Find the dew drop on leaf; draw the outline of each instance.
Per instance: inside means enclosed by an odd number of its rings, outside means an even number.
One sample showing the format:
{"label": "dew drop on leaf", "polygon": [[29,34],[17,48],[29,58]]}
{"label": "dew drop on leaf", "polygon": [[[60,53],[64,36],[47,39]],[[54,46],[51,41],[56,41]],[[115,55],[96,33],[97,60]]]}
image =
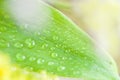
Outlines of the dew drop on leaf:
{"label": "dew drop on leaf", "polygon": [[30,38],[25,40],[25,44],[26,44],[28,48],[33,48],[35,45],[35,41],[32,39]]}
{"label": "dew drop on leaf", "polygon": [[55,58],[59,56],[58,55],[57,53],[51,53],[51,57]]}
{"label": "dew drop on leaf", "polygon": [[35,61],[37,59],[34,57],[30,57],[29,60],[31,61]]}
{"label": "dew drop on leaf", "polygon": [[29,69],[29,71],[33,71],[33,67],[28,66],[27,65],[24,69],[28,71]]}
{"label": "dew drop on leaf", "polygon": [[18,61],[24,61],[26,58],[27,57],[22,54],[20,53],[19,52],[16,56],[16,57]]}
{"label": "dew drop on leaf", "polygon": [[60,46],[58,45],[54,45],[58,48]]}
{"label": "dew drop on leaf", "polygon": [[23,44],[19,42],[18,42],[14,44],[14,47],[18,48],[22,48],[23,46]]}
{"label": "dew drop on leaf", "polygon": [[71,52],[70,48],[69,50],[65,50],[66,53],[70,53]]}
{"label": "dew drop on leaf", "polygon": [[55,47],[51,47],[50,49],[51,51],[55,50]]}
{"label": "dew drop on leaf", "polygon": [[62,71],[66,69],[66,67],[64,66],[60,66],[56,69],[59,71]]}
{"label": "dew drop on leaf", "polygon": [[45,48],[48,47],[48,44],[44,44],[40,47],[43,49],[47,49]]}
{"label": "dew drop on leaf", "polygon": [[59,38],[57,36],[53,36],[53,40],[58,40]]}
{"label": "dew drop on leaf", "polygon": [[44,59],[40,58],[37,60],[37,64],[42,64],[46,61]]}
{"label": "dew drop on leaf", "polygon": [[3,39],[0,39],[0,47],[5,48],[5,47],[9,47],[9,43],[7,43],[7,41]]}
{"label": "dew drop on leaf", "polygon": [[35,35],[40,36],[42,34],[39,32],[35,32]]}
{"label": "dew drop on leaf", "polygon": [[63,56],[62,59],[63,60],[67,60],[67,57]]}
{"label": "dew drop on leaf", "polygon": [[55,63],[51,61],[52,62],[48,62],[48,65],[54,65]]}

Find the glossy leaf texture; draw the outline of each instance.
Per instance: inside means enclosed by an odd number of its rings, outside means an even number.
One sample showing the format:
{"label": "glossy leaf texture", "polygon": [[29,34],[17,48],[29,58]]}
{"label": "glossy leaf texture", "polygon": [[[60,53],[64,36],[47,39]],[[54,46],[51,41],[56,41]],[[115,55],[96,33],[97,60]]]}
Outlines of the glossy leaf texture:
{"label": "glossy leaf texture", "polygon": [[31,71],[38,72],[43,70],[48,72],[48,73],[63,77],[78,78],[80,78],[84,80],[119,80],[119,76],[118,75],[116,66],[113,60],[112,59],[106,52],[96,45],[96,43],[82,30],[69,19],[59,11],[55,9],[43,2],[39,0],[6,0],[3,5],[0,6],[0,50],[3,52],[7,53],[11,60],[11,63],[29,71]]}

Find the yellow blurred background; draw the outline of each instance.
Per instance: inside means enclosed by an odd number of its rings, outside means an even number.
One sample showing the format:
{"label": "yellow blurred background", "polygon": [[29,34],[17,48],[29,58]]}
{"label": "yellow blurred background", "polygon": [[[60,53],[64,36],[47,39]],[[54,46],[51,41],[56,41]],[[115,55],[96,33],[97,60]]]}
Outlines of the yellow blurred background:
{"label": "yellow blurred background", "polygon": [[116,62],[120,72],[120,39],[120,0],[51,0],[46,0],[47,2],[64,13],[64,14],[70,18],[78,25],[90,35],[91,37],[95,39],[98,44],[99,45],[104,49],[109,52],[109,54],[113,57]]}

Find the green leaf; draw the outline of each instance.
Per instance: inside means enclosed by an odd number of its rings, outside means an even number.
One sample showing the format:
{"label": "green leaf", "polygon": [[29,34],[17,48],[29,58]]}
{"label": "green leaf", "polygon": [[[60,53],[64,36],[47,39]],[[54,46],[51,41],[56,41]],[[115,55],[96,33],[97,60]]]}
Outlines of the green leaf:
{"label": "green leaf", "polygon": [[0,50],[10,56],[12,64],[15,64],[21,67],[30,71],[38,72],[44,70],[52,74],[63,77],[80,78],[84,80],[120,80],[118,74],[115,63],[112,59],[106,52],[96,45],[96,43],[82,30],[64,15],[62,13],[46,4],[41,1],[33,0],[34,1],[31,0],[27,2],[24,0],[8,0],[10,1],[6,2],[5,6],[0,6]]}

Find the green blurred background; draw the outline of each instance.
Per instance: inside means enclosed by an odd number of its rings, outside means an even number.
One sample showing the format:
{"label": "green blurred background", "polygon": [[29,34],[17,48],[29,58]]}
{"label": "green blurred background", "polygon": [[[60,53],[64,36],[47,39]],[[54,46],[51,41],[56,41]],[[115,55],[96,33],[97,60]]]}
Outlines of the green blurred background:
{"label": "green blurred background", "polygon": [[77,25],[84,30],[93,38],[95,39],[98,44],[99,45],[108,52],[113,57],[116,62],[120,73],[120,0],[44,0],[54,7],[58,9],[63,12],[63,13],[74,21]]}

